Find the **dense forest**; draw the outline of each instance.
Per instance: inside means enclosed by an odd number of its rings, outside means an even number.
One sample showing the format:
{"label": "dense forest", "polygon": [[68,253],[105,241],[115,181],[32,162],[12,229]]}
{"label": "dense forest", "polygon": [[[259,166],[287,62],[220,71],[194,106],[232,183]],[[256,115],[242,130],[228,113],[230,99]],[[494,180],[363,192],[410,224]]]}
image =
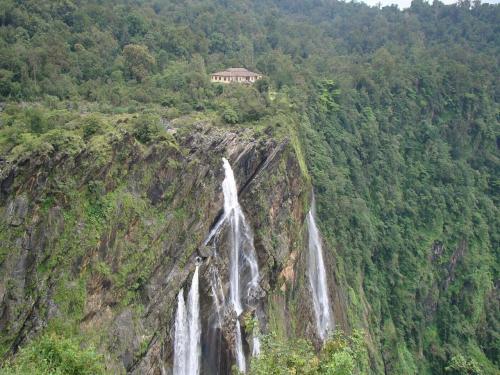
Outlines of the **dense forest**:
{"label": "dense forest", "polygon": [[[330,256],[335,259],[335,279],[346,297],[348,336],[338,336],[319,354],[310,343],[299,341],[288,346],[279,335],[266,338],[263,356],[253,363],[254,374],[339,374],[362,373],[387,374],[496,374],[500,371],[500,214],[498,206],[500,194],[500,6],[462,0],[453,5],[416,0],[404,11],[395,6],[370,7],[362,3],[331,0],[59,0],[55,1],[1,0],[0,5],[0,171],[59,154],[76,156],[92,147],[96,163],[105,163],[107,146],[119,137],[114,120],[123,115],[132,119],[120,125],[141,143],[177,146],[162,126],[176,120],[187,123],[208,120],[220,128],[252,130],[257,138],[290,138],[316,194],[319,224]],[[103,373],[106,360],[97,348],[82,346],[86,339],[76,327],[82,320],[71,305],[64,319],[73,323],[52,325],[17,350],[7,329],[5,312],[0,311],[0,351],[5,364],[0,373],[30,373],[46,358],[69,367],[52,373]],[[254,86],[211,84],[209,73],[239,65],[265,75]],[[47,209],[68,199],[62,180],[39,206]],[[0,265],[7,260],[13,235],[2,221],[0,228]],[[109,207],[99,203],[92,212],[98,226]],[[90,195],[104,187],[89,184]],[[2,184],[2,206],[9,194]],[[7,286],[0,288],[2,299],[9,294]]]}

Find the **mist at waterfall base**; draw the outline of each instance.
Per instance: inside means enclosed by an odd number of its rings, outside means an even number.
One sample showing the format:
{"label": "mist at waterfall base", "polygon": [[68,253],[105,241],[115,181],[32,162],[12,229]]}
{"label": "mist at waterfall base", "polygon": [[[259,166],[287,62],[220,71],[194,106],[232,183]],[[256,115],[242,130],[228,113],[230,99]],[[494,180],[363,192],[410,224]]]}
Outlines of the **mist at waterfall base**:
{"label": "mist at waterfall base", "polygon": [[184,301],[183,288],[178,295],[178,303],[175,322],[174,353],[174,362],[173,375],[198,375],[200,372],[200,355],[201,349],[200,342],[201,332],[199,296],[199,266],[197,266],[194,274],[190,290],[188,294],[188,304],[187,309]]}
{"label": "mist at waterfall base", "polygon": [[323,341],[327,338],[328,334],[334,329],[334,324],[331,313],[331,309],[328,294],[328,288],[321,238],[320,233],[315,220],[315,201],[313,196],[311,208],[307,216],[308,239],[308,276],[310,284],[314,309],[317,332],[319,338]]}

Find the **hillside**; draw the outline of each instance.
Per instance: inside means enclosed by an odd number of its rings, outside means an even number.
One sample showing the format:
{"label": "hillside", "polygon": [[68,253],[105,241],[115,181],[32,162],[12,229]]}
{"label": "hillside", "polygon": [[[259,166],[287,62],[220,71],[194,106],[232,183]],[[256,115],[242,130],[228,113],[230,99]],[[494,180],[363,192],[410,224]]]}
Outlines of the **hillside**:
{"label": "hillside", "polygon": [[[209,345],[202,327],[210,320],[212,267],[216,259],[204,240],[224,211],[222,157],[233,167],[241,206],[251,229],[260,276],[260,303],[240,316],[245,351],[250,352],[256,323],[264,336],[262,356],[251,362],[250,373],[261,374],[289,366],[299,373],[436,374],[498,374],[500,367],[499,245],[500,49],[500,6],[462,1],[454,6],[414,0],[409,10],[336,1],[208,0],[18,1],[0,2],[0,352],[4,361],[0,373],[34,373],[38,363],[56,361],[73,367],[60,373],[137,373],[170,374],[173,366],[176,300],[181,287],[187,291],[200,259],[200,300],[203,354]],[[317,208],[316,218],[322,237],[332,314],[337,333],[323,349],[315,329],[307,277],[308,214],[314,194]],[[209,73],[240,65],[264,75],[254,86],[210,84]],[[230,233],[224,228],[215,242],[224,259],[217,265],[223,284],[229,284]],[[225,330],[218,373],[229,373],[234,360],[233,340]]]}

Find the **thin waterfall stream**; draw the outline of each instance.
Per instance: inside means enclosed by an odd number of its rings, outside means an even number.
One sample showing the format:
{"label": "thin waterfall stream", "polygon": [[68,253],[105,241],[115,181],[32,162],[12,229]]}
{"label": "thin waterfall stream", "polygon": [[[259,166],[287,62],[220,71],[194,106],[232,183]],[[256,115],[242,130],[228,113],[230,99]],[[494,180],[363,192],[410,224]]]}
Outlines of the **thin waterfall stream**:
{"label": "thin waterfall stream", "polygon": [[308,276],[312,293],[313,304],[316,322],[317,332],[321,340],[324,341],[328,335],[334,328],[334,323],[332,318],[328,292],[328,287],[322,245],[321,236],[315,220],[315,201],[313,197],[311,208],[307,216],[307,224],[309,241],[308,242]]}
{"label": "thin waterfall stream", "polygon": [[201,332],[199,297],[199,265],[197,265],[193,277],[190,290],[188,294],[188,304],[187,309],[184,299],[184,291],[182,288],[178,295],[178,303],[175,322],[174,353],[174,364],[173,375],[198,375],[200,372],[200,358],[201,348],[200,344]]}
{"label": "thin waterfall stream", "polygon": [[179,290],[177,308],[175,323],[174,351],[173,374],[176,375],[185,375],[187,368],[187,359],[188,361],[187,351],[189,339],[188,332],[187,313],[183,293],[184,295],[184,289]]}

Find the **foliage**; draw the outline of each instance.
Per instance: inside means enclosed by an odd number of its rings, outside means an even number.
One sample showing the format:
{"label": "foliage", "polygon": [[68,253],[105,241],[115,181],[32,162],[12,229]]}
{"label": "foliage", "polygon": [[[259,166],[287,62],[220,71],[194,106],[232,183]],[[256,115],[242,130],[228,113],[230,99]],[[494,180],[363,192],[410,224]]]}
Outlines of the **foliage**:
{"label": "foliage", "polygon": [[[113,210],[128,194],[104,197],[107,188],[121,184],[122,168],[112,168],[131,159],[131,149],[116,149],[116,141],[131,134],[141,148],[174,145],[163,125],[169,119],[188,116],[216,119],[240,127],[256,127],[262,134],[288,137],[297,151],[303,173],[311,177],[317,197],[319,219],[327,246],[336,260],[336,276],[342,289],[349,290],[349,322],[368,327],[371,372],[436,374],[480,368],[485,374],[494,374],[500,365],[498,286],[499,273],[498,150],[499,141],[498,90],[500,34],[498,30],[500,6],[467,1],[451,5],[414,0],[410,8],[400,11],[396,6],[370,7],[358,2],[273,0],[237,1],[194,0],[189,2],[112,0],[107,2],[65,0],[54,2],[4,0],[0,4],[0,169],[9,164],[36,165],[51,158],[58,161],[85,155],[78,182],[68,176],[46,183],[60,205],[75,201],[73,211],[65,211],[67,222],[83,220],[89,248],[96,247],[103,230],[114,219]],[[105,267],[95,267],[130,294],[139,288],[145,276],[135,263],[151,264],[152,253],[139,254],[130,248],[128,261],[112,278]],[[207,73],[230,66],[243,66],[266,75],[254,85],[213,85]],[[320,361],[315,365],[291,355],[292,366],[317,366],[324,361],[312,352],[309,344],[296,343],[292,351]],[[336,368],[352,369],[352,354],[342,350],[326,361]],[[70,233],[60,239],[76,258],[82,250]],[[287,353],[287,347],[277,342],[262,363],[282,360],[272,353]],[[129,215],[144,216],[141,198],[130,207]],[[49,261],[56,263],[68,258],[59,254]],[[105,173],[108,182],[96,181]]]}
{"label": "foliage", "polygon": [[462,355],[458,354],[460,355],[453,356],[450,361],[448,365],[445,369],[446,373],[453,375],[479,375],[483,374],[483,373],[477,363],[477,362],[472,359],[470,360],[465,359]]}
{"label": "foliage", "polygon": [[98,116],[92,115],[84,119],[83,129],[83,133],[84,139],[88,139],[90,138],[101,131],[104,125]]}
{"label": "foliage", "polygon": [[142,45],[129,44],[124,47],[123,52],[125,62],[125,66],[127,70],[129,76],[141,82],[147,77],[149,73],[156,63],[154,58],[148,51],[147,47]]}
{"label": "foliage", "polygon": [[23,374],[44,375],[48,374],[59,375],[90,375],[105,374],[102,356],[97,354],[93,348],[82,348],[79,342],[72,338],[66,338],[53,333],[45,333],[44,335],[32,341],[26,346],[22,348],[20,352],[12,362],[8,362],[0,368],[0,374],[5,375]]}
{"label": "foliage", "polygon": [[259,91],[261,93],[266,93],[269,91],[270,85],[269,79],[265,77],[264,77],[256,82],[255,81],[255,86],[258,92]]}
{"label": "foliage", "polygon": [[319,354],[316,353],[311,343],[304,340],[283,341],[272,334],[265,337],[263,341],[263,348],[262,353],[251,361],[250,374],[255,375],[273,374],[274,375],[302,374],[307,375],[319,374],[338,375],[348,375],[355,374],[359,366],[364,355],[364,345],[362,336],[360,332],[355,332],[352,337],[345,336],[342,332],[338,331],[327,341]]}
{"label": "foliage", "polygon": [[230,107],[223,111],[222,117],[224,121],[225,122],[229,124],[236,124],[238,121],[238,115],[235,110]]}
{"label": "foliage", "polygon": [[141,116],[133,120],[132,124],[134,128],[134,135],[140,142],[145,143],[149,143],[159,135],[161,131],[159,120],[156,116]]}

